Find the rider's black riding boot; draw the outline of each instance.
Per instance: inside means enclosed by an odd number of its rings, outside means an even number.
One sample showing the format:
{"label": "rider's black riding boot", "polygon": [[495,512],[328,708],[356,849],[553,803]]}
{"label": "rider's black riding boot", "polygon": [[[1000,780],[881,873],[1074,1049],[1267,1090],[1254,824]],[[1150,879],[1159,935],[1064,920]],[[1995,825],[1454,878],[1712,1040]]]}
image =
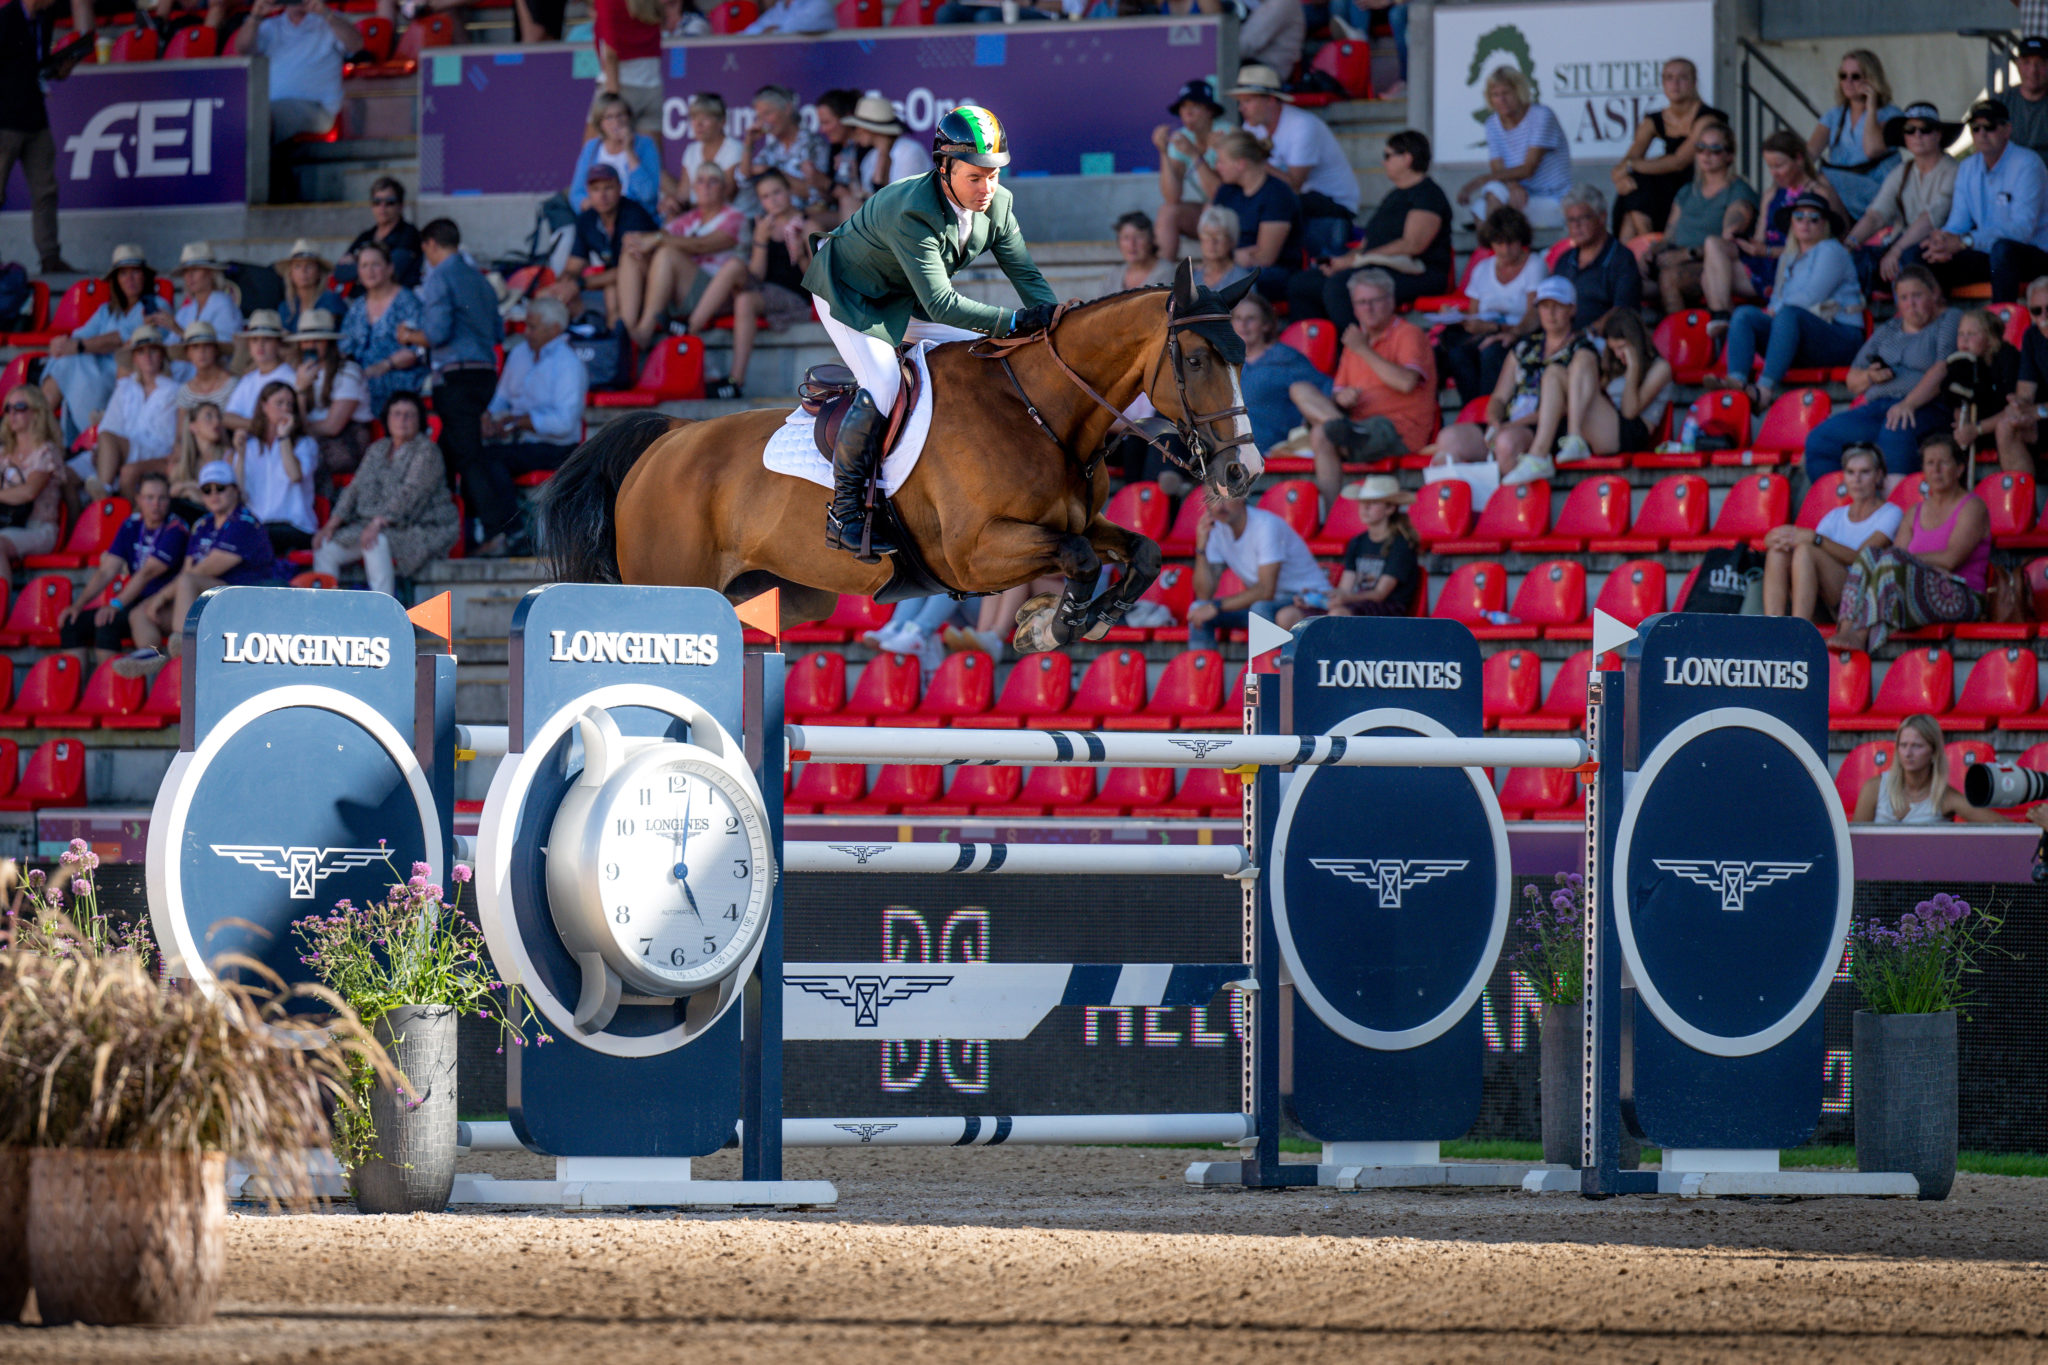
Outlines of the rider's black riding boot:
{"label": "rider's black riding boot", "polygon": [[894,553],[896,547],[871,534],[869,554],[860,554],[862,534],[869,513],[864,501],[868,477],[881,457],[886,433],[886,416],[877,408],[870,393],[863,388],[853,397],[840,426],[834,450],[834,495],[828,510],[828,547],[852,551],[865,562],[878,562],[880,556]]}

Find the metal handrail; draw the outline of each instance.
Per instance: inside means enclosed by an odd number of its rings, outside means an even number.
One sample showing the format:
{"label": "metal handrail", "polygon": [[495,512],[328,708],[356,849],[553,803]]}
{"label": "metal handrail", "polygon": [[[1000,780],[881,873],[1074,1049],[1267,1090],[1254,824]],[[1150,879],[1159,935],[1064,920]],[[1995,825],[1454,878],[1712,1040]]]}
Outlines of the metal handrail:
{"label": "metal handrail", "polygon": [[1986,40],[1986,91],[1993,96],[2001,96],[2010,88],[2009,79],[2013,57],[2013,48],[2019,36],[2015,31],[1981,28],[1957,29],[1957,35],[1966,38],[1980,38]]}
{"label": "metal handrail", "polygon": [[[1743,58],[1739,70],[1739,127],[1737,133],[1743,158],[1742,167],[1753,185],[1764,185],[1765,171],[1760,143],[1766,136],[1782,129],[1797,131],[1788,116],[1758,91],[1751,77],[1751,61],[1760,64],[1819,123],[1820,112],[1786,74],[1749,40],[1737,38]],[[1761,127],[1763,115],[1768,115],[1772,125],[1766,130]]]}
{"label": "metal handrail", "polygon": [[[1821,112],[1804,94],[1787,74],[1769,59],[1767,55],[1747,38],[1738,38],[1737,42],[1747,58],[1752,58],[1762,65],[1817,121],[1822,117]],[[1743,82],[1745,90],[1749,89],[1746,73]]]}

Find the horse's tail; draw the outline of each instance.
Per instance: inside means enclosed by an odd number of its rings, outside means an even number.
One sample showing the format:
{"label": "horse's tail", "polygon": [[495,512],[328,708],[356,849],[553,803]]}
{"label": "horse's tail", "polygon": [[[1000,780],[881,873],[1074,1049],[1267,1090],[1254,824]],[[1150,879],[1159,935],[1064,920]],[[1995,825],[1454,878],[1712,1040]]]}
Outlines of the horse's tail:
{"label": "horse's tail", "polygon": [[656,412],[640,412],[612,420],[578,448],[542,488],[538,509],[539,541],[557,581],[620,583],[616,541],[615,501],[622,482],[646,449],[680,422]]}

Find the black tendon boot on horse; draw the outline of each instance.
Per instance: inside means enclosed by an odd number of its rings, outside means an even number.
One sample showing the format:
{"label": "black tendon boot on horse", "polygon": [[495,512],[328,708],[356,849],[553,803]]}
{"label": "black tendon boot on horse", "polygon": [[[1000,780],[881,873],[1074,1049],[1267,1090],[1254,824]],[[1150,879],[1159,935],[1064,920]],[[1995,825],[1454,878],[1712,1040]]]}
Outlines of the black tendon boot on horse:
{"label": "black tendon boot on horse", "polygon": [[866,389],[856,392],[841,422],[834,450],[834,495],[828,510],[828,548],[851,550],[862,562],[877,563],[881,556],[895,553],[896,547],[871,534],[867,552],[863,553],[861,541],[870,514],[865,502],[868,481],[882,455],[887,420]]}

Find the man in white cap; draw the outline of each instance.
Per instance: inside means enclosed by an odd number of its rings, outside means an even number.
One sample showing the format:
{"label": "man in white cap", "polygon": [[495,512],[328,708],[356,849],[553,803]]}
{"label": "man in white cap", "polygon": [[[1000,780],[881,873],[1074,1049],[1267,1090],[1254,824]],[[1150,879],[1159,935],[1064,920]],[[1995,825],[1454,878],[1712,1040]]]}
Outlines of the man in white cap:
{"label": "man in white cap", "polygon": [[[1281,78],[1273,68],[1258,63],[1240,67],[1236,80],[1227,93],[1236,99],[1243,129],[1259,137],[1270,149],[1270,167],[1301,195],[1305,246],[1312,260],[1342,253],[1361,199],[1358,179],[1333,132],[1320,118],[1296,106],[1282,88]],[[1198,162],[1196,169],[1205,190],[1213,194],[1214,187]]]}
{"label": "man in white cap", "polygon": [[236,340],[247,340],[250,360],[249,367],[241,376],[223,408],[223,418],[230,430],[248,432],[256,431],[255,415],[259,397],[268,383],[281,382],[296,387],[296,371],[283,357],[284,328],[275,310],[260,309],[250,315],[246,324],[236,334]]}
{"label": "man in white cap", "polygon": [[199,470],[201,500],[206,512],[191,529],[183,561],[171,589],[154,594],[143,609],[129,614],[137,651],[113,664],[115,673],[124,677],[149,677],[178,654],[181,643],[179,628],[202,593],[216,586],[276,584],[274,552],[261,522],[242,504],[232,464],[216,459]]}

